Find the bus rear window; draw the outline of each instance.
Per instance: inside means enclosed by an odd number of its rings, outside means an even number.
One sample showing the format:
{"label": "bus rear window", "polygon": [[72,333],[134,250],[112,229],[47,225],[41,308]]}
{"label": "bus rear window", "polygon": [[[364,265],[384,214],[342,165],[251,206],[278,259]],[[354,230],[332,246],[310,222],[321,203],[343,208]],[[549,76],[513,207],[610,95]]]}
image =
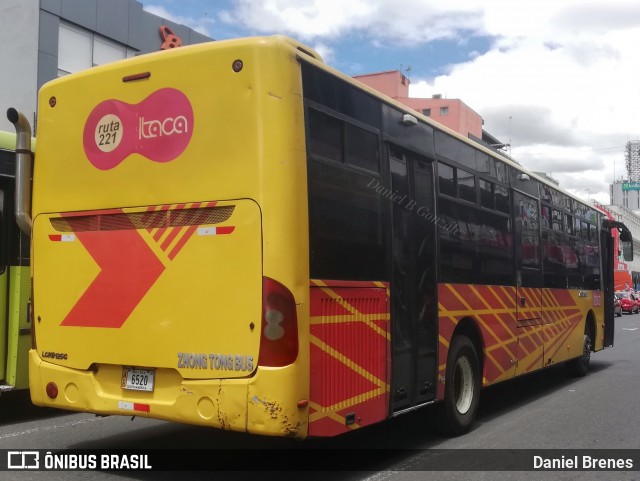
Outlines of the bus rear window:
{"label": "bus rear window", "polygon": [[343,146],[342,123],[339,119],[333,117],[314,109],[308,109],[309,121],[309,147],[311,152],[322,157],[341,162],[343,161]]}

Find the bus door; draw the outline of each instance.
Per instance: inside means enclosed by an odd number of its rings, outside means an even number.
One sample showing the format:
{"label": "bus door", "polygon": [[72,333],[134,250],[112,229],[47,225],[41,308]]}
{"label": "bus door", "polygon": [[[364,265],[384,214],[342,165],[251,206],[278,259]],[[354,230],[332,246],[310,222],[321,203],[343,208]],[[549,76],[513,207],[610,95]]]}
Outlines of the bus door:
{"label": "bus door", "polygon": [[389,157],[393,197],[392,216],[392,282],[391,287],[392,309],[392,411],[397,412],[435,399],[436,394],[437,324],[437,295],[435,269],[435,228],[433,170],[433,162],[417,155],[405,152],[393,146],[389,146]]}
{"label": "bus door", "polygon": [[[30,326],[27,317],[27,308],[30,290],[29,255],[29,238],[21,232],[15,221],[13,204],[14,190],[14,179],[9,177],[0,177],[0,392],[13,389],[23,389],[28,387],[28,350],[31,346]],[[0,165],[6,161],[0,157]]]}
{"label": "bus door", "polygon": [[9,269],[7,267],[7,244],[8,236],[5,235],[5,226],[7,219],[7,215],[12,214],[5,205],[5,189],[0,186],[0,294],[0,332],[0,377],[4,378],[6,373],[7,347],[7,343],[3,340],[7,339],[8,325],[8,312],[9,314],[8,298],[5,294],[8,290]]}
{"label": "bus door", "polygon": [[514,220],[516,271],[516,303],[518,347],[516,375],[534,370],[542,367],[543,360],[542,323],[541,308],[542,276],[540,246],[540,210],[538,200],[514,190],[514,206],[513,210]]}
{"label": "bus door", "polygon": [[602,229],[600,232],[602,260],[602,278],[604,301],[604,320],[605,324],[604,331],[604,347],[612,346],[614,342],[614,308],[613,304],[614,298],[614,273],[615,265],[614,242],[610,229]]}

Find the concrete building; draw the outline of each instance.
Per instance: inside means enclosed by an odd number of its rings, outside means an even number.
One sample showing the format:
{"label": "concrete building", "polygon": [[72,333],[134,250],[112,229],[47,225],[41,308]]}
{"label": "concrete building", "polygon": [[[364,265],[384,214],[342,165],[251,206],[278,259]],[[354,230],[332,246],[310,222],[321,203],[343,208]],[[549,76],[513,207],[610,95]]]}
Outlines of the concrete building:
{"label": "concrete building", "polygon": [[1,0],[0,5],[0,57],[2,64],[0,71],[0,130],[14,130],[5,115],[7,108],[14,107],[23,112],[32,122],[36,120],[37,91],[44,83],[63,75],[94,66],[143,53],[147,53],[174,46],[205,42],[212,39],[186,27],[143,11],[141,2],[133,0]]}
{"label": "concrete building", "polygon": [[630,182],[640,183],[640,140],[636,140],[632,141],[628,141],[625,147],[625,163],[627,170],[628,174],[628,178]]}
{"label": "concrete building", "polygon": [[483,121],[481,116],[459,99],[447,99],[437,96],[430,98],[409,98],[409,91],[410,80],[398,70],[355,76],[354,78],[371,87],[427,116],[466,137],[478,139],[483,139]]}
{"label": "concrete building", "polygon": [[640,215],[640,140],[627,142],[625,149],[626,179],[616,180],[610,186],[610,205],[617,206],[623,207]]}
{"label": "concrete building", "polygon": [[628,270],[632,278],[634,289],[640,289],[640,217],[637,213],[626,207],[618,205],[601,206],[613,215],[614,219],[623,222],[629,229],[633,237],[634,260],[630,262],[626,262],[619,258],[618,263],[618,269],[624,269]]}
{"label": "concrete building", "polygon": [[625,153],[627,180],[616,180],[610,186],[611,205],[605,207],[611,212],[630,229],[634,239],[634,261],[628,263],[628,270],[632,278],[634,289],[640,289],[640,167],[640,141],[631,141],[626,144]]}
{"label": "concrete building", "polygon": [[625,180],[618,180],[611,184],[610,188],[611,204],[624,207],[633,211],[640,211],[640,182]]}

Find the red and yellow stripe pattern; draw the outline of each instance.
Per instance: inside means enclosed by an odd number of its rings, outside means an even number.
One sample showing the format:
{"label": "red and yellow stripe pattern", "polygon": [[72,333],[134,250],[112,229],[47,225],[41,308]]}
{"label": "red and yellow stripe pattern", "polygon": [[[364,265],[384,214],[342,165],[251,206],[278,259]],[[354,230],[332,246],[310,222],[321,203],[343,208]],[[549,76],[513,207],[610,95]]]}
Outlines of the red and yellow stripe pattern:
{"label": "red and yellow stripe pattern", "polygon": [[[519,289],[509,286],[496,286],[440,284],[439,289],[439,345],[438,400],[444,397],[444,384],[449,343],[456,327],[461,320],[470,319],[479,330],[483,346],[483,385],[487,386],[579,355],[582,351],[582,341],[585,320],[589,309],[593,310],[596,317],[603,315],[598,296],[590,292],[559,289]],[[523,297],[525,308],[517,306]]]}
{"label": "red and yellow stripe pattern", "polygon": [[233,211],[234,206],[216,207],[217,202],[199,203],[152,206],[143,211],[139,210],[125,211],[121,209],[84,212],[67,214],[51,219],[51,226],[58,232],[65,233],[49,235],[49,240],[56,242],[78,240],[100,269],[97,275],[87,287],[60,324],[64,326],[114,328],[121,328],[141,301],[199,228],[208,225],[206,235],[229,234],[235,230],[234,226],[212,226],[228,219]]}
{"label": "red and yellow stripe pattern", "polygon": [[[387,283],[374,282],[326,281],[313,280],[311,284],[311,355],[309,436],[332,436],[388,418],[391,363],[391,341],[389,287]],[[439,284],[439,299],[438,400],[443,398],[448,349],[456,328],[463,320],[472,322],[481,338],[483,363],[482,382],[486,386],[581,355],[585,320],[590,310],[597,320],[604,318],[599,293],[586,291],[455,284]]]}
{"label": "red and yellow stripe pattern", "polygon": [[378,422],[388,417],[388,406],[390,355],[389,302],[388,284],[376,282],[323,281],[311,281],[311,362],[309,436],[333,436],[363,426]]}

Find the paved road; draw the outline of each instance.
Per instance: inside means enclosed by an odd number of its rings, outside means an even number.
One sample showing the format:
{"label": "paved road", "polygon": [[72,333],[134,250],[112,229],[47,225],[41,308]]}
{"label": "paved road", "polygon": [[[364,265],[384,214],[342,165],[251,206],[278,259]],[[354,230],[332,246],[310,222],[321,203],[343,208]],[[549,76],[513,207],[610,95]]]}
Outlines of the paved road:
{"label": "paved road", "polygon": [[[330,467],[332,450],[341,451],[352,448],[363,448],[353,456],[371,456],[373,466],[386,468],[375,472],[354,472],[328,475],[317,473],[304,479],[331,479],[337,481],[363,479],[370,481],[434,479],[442,480],[465,479],[640,479],[639,473],[585,473],[575,472],[553,473],[461,473],[412,471],[421,468],[430,454],[424,449],[489,449],[493,448],[568,449],[640,448],[640,315],[625,315],[616,319],[615,347],[592,355],[590,374],[584,378],[569,378],[560,366],[487,389],[482,395],[478,422],[472,432],[459,438],[447,439],[439,437],[431,431],[429,417],[433,410],[428,408],[334,439],[299,442],[283,439],[262,438],[140,418],[116,417],[101,418],[86,414],[73,414],[30,406],[24,394],[12,393],[0,399],[0,449],[118,449],[165,448],[173,450],[169,455],[180,456],[182,452],[175,449],[234,448],[247,451],[245,468],[258,462],[254,449],[263,450],[270,448],[269,455],[296,457],[302,448],[324,458]],[[0,475],[0,479],[86,479],[109,480],[132,479],[241,479],[237,476],[219,472],[212,476],[199,473],[188,474],[67,472],[61,473],[34,472],[14,474],[12,478]],[[265,479],[258,472],[241,478]],[[216,450],[211,453],[213,464],[222,451]],[[398,449],[413,450],[402,453]]]}

